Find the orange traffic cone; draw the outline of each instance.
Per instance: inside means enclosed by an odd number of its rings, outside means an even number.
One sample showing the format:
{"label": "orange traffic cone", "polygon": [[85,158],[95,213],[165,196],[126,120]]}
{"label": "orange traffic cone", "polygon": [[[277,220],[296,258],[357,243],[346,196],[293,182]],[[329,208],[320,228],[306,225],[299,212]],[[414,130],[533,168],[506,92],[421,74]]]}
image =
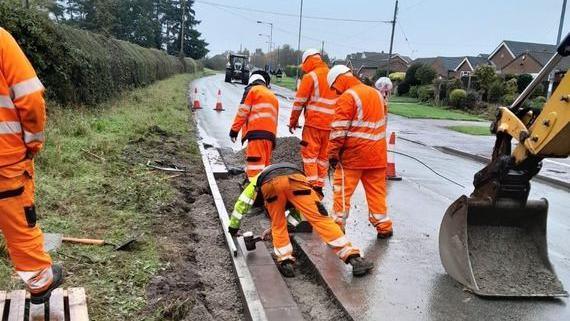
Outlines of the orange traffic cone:
{"label": "orange traffic cone", "polygon": [[194,91],[193,109],[202,109],[199,99],[198,91],[196,87]]}
{"label": "orange traffic cone", "polygon": [[390,152],[395,150],[396,135],[395,132],[392,132],[389,139],[388,146],[389,151],[388,152],[388,158],[387,167],[386,178],[389,180],[398,181],[402,180],[402,177],[397,175],[396,170],[394,153]]}
{"label": "orange traffic cone", "polygon": [[221,89],[219,89],[217,95],[217,100],[216,105],[214,110],[220,112],[225,110],[222,105],[222,100]]}

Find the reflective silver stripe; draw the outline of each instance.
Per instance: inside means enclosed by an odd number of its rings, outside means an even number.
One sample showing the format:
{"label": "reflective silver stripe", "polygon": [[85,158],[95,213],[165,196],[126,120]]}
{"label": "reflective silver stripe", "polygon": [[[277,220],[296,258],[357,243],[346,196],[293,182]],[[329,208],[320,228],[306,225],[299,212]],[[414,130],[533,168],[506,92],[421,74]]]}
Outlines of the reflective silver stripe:
{"label": "reflective silver stripe", "polygon": [[269,118],[275,121],[276,121],[276,118],[274,114],[270,113],[256,113],[258,114],[251,115],[249,118],[250,121],[263,118]]}
{"label": "reflective silver stripe", "polygon": [[352,121],[348,120],[344,120],[342,121],[335,121],[331,123],[331,127],[335,128],[336,127],[350,127]]}
{"label": "reflective silver stripe", "polygon": [[343,247],[345,246],[349,243],[346,237],[344,235],[332,241],[328,242],[327,243],[333,247]]}
{"label": "reflective silver stripe", "polygon": [[357,248],[351,246],[347,246],[343,248],[336,254],[341,258],[343,258],[350,254],[352,252],[357,251],[359,255],[361,255],[360,250]]}
{"label": "reflective silver stripe", "polygon": [[331,140],[334,139],[342,137],[346,137],[348,135],[348,131],[346,130],[336,130],[331,132],[330,137]]}
{"label": "reflective silver stripe", "polygon": [[25,131],[24,132],[24,139],[25,143],[29,143],[35,141],[39,142],[43,142],[45,139],[44,132],[33,133]]}
{"label": "reflective silver stripe", "polygon": [[313,80],[313,87],[314,85],[313,91],[312,100],[315,101],[319,99],[320,95],[319,87],[319,83],[317,75],[314,71],[309,73]]}
{"label": "reflective silver stripe", "polygon": [[317,162],[317,158],[302,158],[303,163],[315,163]]}
{"label": "reflective silver stripe", "polygon": [[254,200],[244,195],[240,195],[239,200],[249,205],[252,205],[254,202]]}
{"label": "reflective silver stripe", "polygon": [[308,101],[308,98],[296,97],[294,101],[296,103],[304,103]]}
{"label": "reflective silver stripe", "polygon": [[363,118],[363,107],[362,102],[360,98],[356,92],[352,89],[345,91],[350,94],[353,98],[357,107],[357,118],[358,120],[362,120]]}
{"label": "reflective silver stripe", "polygon": [[238,116],[246,117],[248,114],[247,112],[244,112],[240,110],[240,111],[237,112]]}
{"label": "reflective silver stripe", "polygon": [[264,165],[248,165],[245,167],[249,170],[261,170],[265,169],[266,166]]}
{"label": "reflective silver stripe", "polygon": [[231,216],[237,219],[237,220],[241,220],[243,216],[241,215],[243,214],[241,214],[235,210],[233,211]]}
{"label": "reflective silver stripe", "polygon": [[316,176],[307,176],[307,180],[310,181],[316,181],[318,178],[318,176],[314,175]]}
{"label": "reflective silver stripe", "polygon": [[333,185],[333,192],[341,191],[341,187],[342,189],[341,185]]}
{"label": "reflective silver stripe", "polygon": [[370,216],[376,220],[383,222],[389,221],[390,219],[387,214],[376,214],[370,213],[369,216]]}
{"label": "reflective silver stripe", "polygon": [[10,96],[0,95],[0,108],[14,109],[14,106]]}
{"label": "reflective silver stripe", "polygon": [[27,95],[40,91],[44,89],[44,87],[40,80],[36,77],[34,77],[14,85],[10,88],[12,93],[13,101]]}
{"label": "reflective silver stripe", "polygon": [[301,111],[303,108],[303,106],[293,106],[292,110],[295,111]]}
{"label": "reflective silver stripe", "polygon": [[243,104],[242,103],[239,107],[239,111],[240,110],[248,112],[251,108],[251,106]]}
{"label": "reflective silver stripe", "polygon": [[319,97],[316,101],[317,102],[325,104],[332,105],[336,104],[337,100],[338,99],[331,99],[323,98]]}
{"label": "reflective silver stripe", "polygon": [[324,182],[325,180],[325,178],[324,177],[320,177],[316,180],[319,182]]}
{"label": "reflective silver stripe", "polygon": [[383,119],[377,122],[372,122],[360,120],[352,122],[351,127],[359,127],[366,128],[377,129],[385,125],[385,120],[383,117]]}
{"label": "reflective silver stripe", "polygon": [[270,109],[275,110],[276,108],[275,106],[269,103],[260,103],[252,106],[252,108],[256,110],[259,109],[269,108]]}
{"label": "reflective silver stripe", "polygon": [[287,215],[287,222],[294,226],[297,226],[300,222],[291,215]]}
{"label": "reflective silver stripe", "polygon": [[310,110],[323,113],[333,115],[335,111],[333,109],[321,107],[313,105],[308,105],[307,108],[307,110]]}
{"label": "reflective silver stripe", "polygon": [[374,141],[378,141],[382,139],[385,139],[385,132],[384,132],[377,134],[373,134],[358,132],[348,132],[347,135],[347,137],[351,137],[365,139]]}
{"label": "reflective silver stripe", "polygon": [[290,255],[293,251],[292,245],[289,242],[289,244],[283,247],[278,247],[280,248],[275,247],[274,250],[275,254],[278,256]]}
{"label": "reflective silver stripe", "polygon": [[318,160],[317,158],[317,164],[323,167],[328,167],[329,163],[328,161]]}
{"label": "reflective silver stripe", "polygon": [[0,122],[0,134],[21,134],[22,130],[20,122],[14,121],[3,121],[5,122]]}

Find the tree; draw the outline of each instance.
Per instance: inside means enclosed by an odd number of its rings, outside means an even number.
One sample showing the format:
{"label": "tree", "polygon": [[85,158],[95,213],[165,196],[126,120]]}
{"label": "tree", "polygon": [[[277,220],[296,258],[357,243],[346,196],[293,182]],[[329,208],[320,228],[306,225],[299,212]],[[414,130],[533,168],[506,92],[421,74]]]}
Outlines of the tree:
{"label": "tree", "polygon": [[435,78],[437,74],[435,70],[430,65],[424,64],[417,69],[415,73],[415,77],[420,84],[424,85],[431,84],[432,82]]}
{"label": "tree", "polygon": [[419,85],[419,82],[416,77],[416,71],[424,64],[417,63],[413,63],[407,70],[404,79],[398,87],[398,95],[403,95],[408,93],[410,89],[411,86],[415,86]]}
{"label": "tree", "polygon": [[489,95],[489,89],[496,77],[495,70],[493,66],[487,65],[479,65],[475,70],[474,75],[479,83],[480,88],[484,90],[486,100],[484,101],[488,101]]}
{"label": "tree", "polygon": [[521,93],[522,93],[525,88],[531,83],[533,79],[532,75],[528,74],[522,74],[517,77],[517,84],[518,92]]}

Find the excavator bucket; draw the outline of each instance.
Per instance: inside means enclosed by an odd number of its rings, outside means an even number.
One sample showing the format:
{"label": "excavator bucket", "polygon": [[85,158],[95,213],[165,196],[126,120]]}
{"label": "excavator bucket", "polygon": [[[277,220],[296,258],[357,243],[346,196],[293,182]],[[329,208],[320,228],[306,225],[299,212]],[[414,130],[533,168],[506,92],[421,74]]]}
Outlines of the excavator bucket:
{"label": "excavator bucket", "polygon": [[548,257],[546,231],[548,204],[545,199],[527,201],[526,206],[512,200],[500,200],[493,204],[489,201],[467,197],[463,195],[452,204],[445,213],[440,229],[439,240],[439,249],[441,261],[447,273],[474,293],[481,296],[508,297],[553,297],[568,296],[552,267]]}

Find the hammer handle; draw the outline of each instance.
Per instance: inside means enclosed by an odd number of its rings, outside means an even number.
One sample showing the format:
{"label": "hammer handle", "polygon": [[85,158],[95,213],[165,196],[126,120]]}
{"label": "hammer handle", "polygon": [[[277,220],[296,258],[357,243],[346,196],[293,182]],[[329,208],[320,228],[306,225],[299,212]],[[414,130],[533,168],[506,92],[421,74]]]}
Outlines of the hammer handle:
{"label": "hammer handle", "polygon": [[76,238],[68,237],[64,237],[61,239],[65,242],[68,242],[81,244],[98,245],[103,245],[107,243],[103,240],[95,239],[88,239]]}

